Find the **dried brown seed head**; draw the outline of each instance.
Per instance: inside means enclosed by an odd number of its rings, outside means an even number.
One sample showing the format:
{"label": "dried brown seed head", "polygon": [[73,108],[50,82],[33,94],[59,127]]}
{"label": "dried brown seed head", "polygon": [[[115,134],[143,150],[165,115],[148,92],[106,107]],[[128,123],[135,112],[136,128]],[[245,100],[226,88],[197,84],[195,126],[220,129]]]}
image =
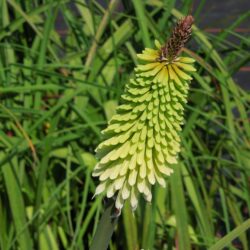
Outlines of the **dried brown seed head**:
{"label": "dried brown seed head", "polygon": [[170,37],[166,43],[161,49],[161,54],[159,60],[165,60],[163,59],[170,61],[174,60],[189,39],[191,35],[191,28],[194,21],[194,18],[190,15],[189,15],[179,21],[175,27]]}

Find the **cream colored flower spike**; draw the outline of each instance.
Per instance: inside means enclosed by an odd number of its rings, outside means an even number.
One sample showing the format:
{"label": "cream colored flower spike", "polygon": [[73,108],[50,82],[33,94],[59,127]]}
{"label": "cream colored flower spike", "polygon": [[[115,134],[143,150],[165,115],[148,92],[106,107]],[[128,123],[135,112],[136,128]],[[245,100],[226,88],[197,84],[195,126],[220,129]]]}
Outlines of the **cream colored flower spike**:
{"label": "cream colored flower spike", "polygon": [[192,64],[194,60],[188,57],[180,57],[171,55],[171,61],[166,55],[162,58],[162,47],[157,40],[155,43],[157,49],[151,49],[147,48],[137,57],[145,62],[135,68],[136,76],[127,84],[125,93],[122,97],[124,103],[117,108],[116,113],[111,120],[107,128],[103,132],[105,139],[96,149],[97,156],[100,160],[94,169],[93,176],[99,177],[100,183],[96,189],[95,195],[104,192],[108,198],[115,196],[116,200],[115,205],[117,209],[122,209],[125,200],[129,199],[132,209],[137,207],[140,192],[149,203],[152,199],[151,186],[158,182],[163,187],[165,187],[165,176],[172,175],[174,166],[177,162],[177,156],[180,151],[180,139],[179,134],[183,120],[183,116],[184,106],[187,101],[187,96],[191,77],[189,72],[196,71]]}

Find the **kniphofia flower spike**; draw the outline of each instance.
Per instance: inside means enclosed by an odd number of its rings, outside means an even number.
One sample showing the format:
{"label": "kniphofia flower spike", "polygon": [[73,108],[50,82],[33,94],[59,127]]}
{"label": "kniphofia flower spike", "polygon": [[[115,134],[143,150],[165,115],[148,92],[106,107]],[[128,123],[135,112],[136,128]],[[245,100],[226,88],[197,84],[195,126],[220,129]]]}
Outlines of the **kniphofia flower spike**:
{"label": "kniphofia flower spike", "polygon": [[180,138],[179,134],[183,123],[183,118],[184,106],[187,101],[187,96],[189,87],[189,83],[192,78],[189,73],[195,71],[193,65],[194,59],[187,57],[183,57],[179,56],[180,52],[191,33],[191,27],[193,20],[192,16],[188,16],[178,22],[170,38],[166,44],[162,45],[157,41],[155,41],[156,49],[147,48],[137,57],[144,62],[135,68],[135,78],[130,80],[126,87],[125,94],[122,96],[123,104],[118,107],[115,114],[109,122],[108,127],[103,131],[104,141],[96,148],[97,156],[100,160],[94,169],[93,176],[99,177],[100,183],[96,189],[95,195],[104,192],[108,198],[115,196],[115,205],[117,209],[122,209],[125,200],[129,199],[132,209],[137,207],[139,194],[142,194],[149,203],[152,199],[151,186],[158,183],[165,188],[166,183],[164,177],[172,174],[174,170],[174,166],[177,162],[177,156],[180,151]]}

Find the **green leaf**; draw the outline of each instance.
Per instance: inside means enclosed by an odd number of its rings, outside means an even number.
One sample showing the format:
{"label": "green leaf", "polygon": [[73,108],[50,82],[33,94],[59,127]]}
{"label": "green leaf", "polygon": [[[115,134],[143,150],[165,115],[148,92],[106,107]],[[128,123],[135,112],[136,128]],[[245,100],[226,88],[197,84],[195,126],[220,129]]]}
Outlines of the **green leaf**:
{"label": "green leaf", "polygon": [[219,250],[223,249],[229,245],[230,245],[232,241],[238,237],[243,233],[249,229],[250,227],[250,219],[248,219],[239,226],[237,227],[221,239],[215,243],[212,247],[209,248],[209,250]]}

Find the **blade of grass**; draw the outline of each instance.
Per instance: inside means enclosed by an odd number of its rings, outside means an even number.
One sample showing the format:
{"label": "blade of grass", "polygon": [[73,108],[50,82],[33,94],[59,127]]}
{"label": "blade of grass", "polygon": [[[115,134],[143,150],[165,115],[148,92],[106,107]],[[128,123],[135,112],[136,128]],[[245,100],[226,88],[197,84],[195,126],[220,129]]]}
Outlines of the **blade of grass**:
{"label": "blade of grass", "polygon": [[107,249],[117,221],[118,217],[113,217],[113,213],[114,203],[112,199],[108,205],[107,203],[107,206],[101,218],[96,231],[94,238],[92,239],[92,243],[90,249],[91,250],[105,250]]}
{"label": "blade of grass", "polygon": [[91,64],[95,55],[98,43],[105,30],[105,28],[108,23],[108,21],[112,12],[113,12],[116,7],[118,3],[118,1],[116,0],[111,0],[107,9],[107,10],[104,15],[100,24],[99,25],[97,30],[91,47],[88,54],[85,64],[86,67],[88,68]]}
{"label": "blade of grass", "polygon": [[212,246],[209,250],[221,250],[228,246],[232,241],[238,237],[243,233],[249,229],[250,227],[250,219],[248,219],[225,236]]}
{"label": "blade of grass", "polygon": [[[77,221],[76,228],[74,232],[73,238],[70,249],[74,249],[76,242],[78,242],[80,241],[79,234],[80,229],[87,204],[87,200],[88,196],[90,183],[91,173],[92,168],[88,168],[86,172],[86,178],[85,182],[83,195],[80,212],[78,216],[77,217]],[[80,166],[86,166],[86,164],[84,162],[80,153],[81,151],[78,145],[74,142],[71,143],[72,150],[79,163]]]}
{"label": "blade of grass", "polygon": [[[12,161],[2,166],[2,170],[5,184],[8,196],[10,207],[11,212],[16,231],[16,233],[18,236],[17,240],[19,244],[20,249],[23,250],[32,249],[32,239],[29,230],[27,226],[27,221],[24,202],[22,193],[22,189],[19,181],[17,172],[18,168],[17,163],[17,158],[13,158]],[[1,151],[0,155],[2,159],[3,154]]]}
{"label": "blade of grass", "polygon": [[132,0],[135,10],[136,11],[137,19],[140,29],[142,39],[145,47],[151,47],[151,42],[148,29],[147,26],[147,19],[145,15],[145,7],[143,1],[139,0]]}
{"label": "blade of grass", "polygon": [[[37,62],[37,65],[38,69],[42,69],[44,67],[46,50],[49,43],[49,39],[51,31],[57,15],[57,11],[58,5],[54,8],[52,8],[52,2],[54,1],[50,1],[49,9],[45,24],[44,31],[44,36],[42,40],[41,41],[41,45],[39,49],[39,54]],[[34,104],[34,108],[37,109],[41,107],[41,93],[39,92],[38,91],[35,95]],[[39,75],[36,80],[36,85],[41,85],[43,80]]]}
{"label": "blade of grass", "polygon": [[175,170],[173,174],[172,174],[170,178],[171,184],[171,189],[174,213],[176,217],[177,229],[177,238],[176,240],[178,245],[176,247],[180,250],[191,250],[190,241],[188,233],[188,224],[187,211],[185,202],[184,191],[182,180],[181,171],[182,164],[180,164],[175,166]]}

